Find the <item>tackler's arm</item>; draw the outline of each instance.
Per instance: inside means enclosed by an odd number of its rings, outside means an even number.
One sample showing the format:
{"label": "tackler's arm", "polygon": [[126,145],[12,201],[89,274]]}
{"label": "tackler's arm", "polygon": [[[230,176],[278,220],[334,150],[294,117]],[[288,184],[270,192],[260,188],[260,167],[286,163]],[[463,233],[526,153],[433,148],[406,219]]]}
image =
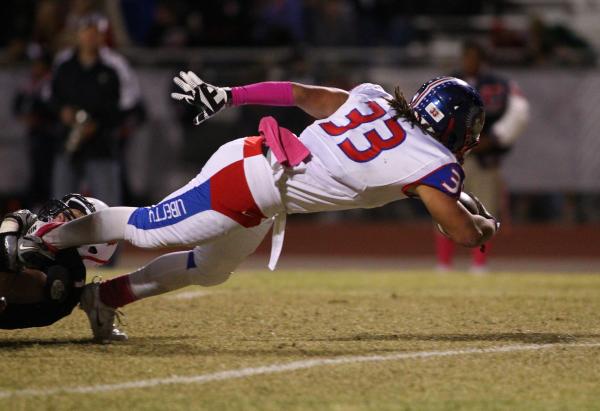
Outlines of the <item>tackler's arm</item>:
{"label": "tackler's arm", "polygon": [[21,266],[18,258],[18,249],[19,239],[29,228],[38,217],[28,210],[19,210],[5,215],[0,224],[0,271],[9,272],[17,272]]}

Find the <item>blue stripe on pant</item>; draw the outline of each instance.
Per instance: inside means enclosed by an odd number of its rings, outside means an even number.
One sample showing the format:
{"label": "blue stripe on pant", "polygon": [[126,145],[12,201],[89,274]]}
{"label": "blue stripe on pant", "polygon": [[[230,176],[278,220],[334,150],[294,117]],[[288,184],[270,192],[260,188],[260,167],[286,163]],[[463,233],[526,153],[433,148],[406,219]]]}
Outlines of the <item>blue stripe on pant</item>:
{"label": "blue stripe on pant", "polygon": [[200,185],[192,188],[181,195],[171,198],[151,207],[142,207],[135,210],[130,217],[128,223],[138,229],[149,230],[165,227],[178,223],[190,217],[207,210],[211,210],[210,183],[210,179]]}

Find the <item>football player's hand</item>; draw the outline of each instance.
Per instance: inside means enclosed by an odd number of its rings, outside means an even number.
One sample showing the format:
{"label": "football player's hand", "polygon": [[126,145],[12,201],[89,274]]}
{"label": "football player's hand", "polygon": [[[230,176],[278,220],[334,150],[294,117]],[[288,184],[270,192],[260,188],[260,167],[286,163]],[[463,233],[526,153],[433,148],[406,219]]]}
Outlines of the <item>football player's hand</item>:
{"label": "football player's hand", "polygon": [[[487,210],[483,204],[476,196],[471,193],[466,192],[462,191],[458,201],[472,214],[481,216],[487,219],[493,220],[494,224],[494,235],[497,233],[500,227],[500,222],[490,213]],[[482,244],[480,248],[481,252],[485,252],[485,244]],[[442,233],[444,231],[440,230]]]}
{"label": "football player's hand", "polygon": [[28,210],[19,210],[5,215],[0,225],[0,271],[17,272],[20,268],[20,263],[18,259],[18,252],[17,248],[19,236],[25,233],[28,229],[36,220],[37,216]]}
{"label": "football player's hand", "polygon": [[230,100],[230,89],[223,87],[217,87],[204,82],[196,74],[191,71],[185,72],[181,71],[178,77],[174,77],[173,81],[184,93],[171,93],[171,97],[175,100],[180,101],[184,101],[196,107],[200,110],[193,121],[195,125],[199,125],[206,120],[225,108]]}
{"label": "football player's hand", "polygon": [[495,224],[496,231],[498,231],[500,224],[498,220],[488,211],[480,200],[474,195],[472,193],[462,192],[460,197],[458,201],[466,207],[472,214],[479,215],[485,218],[494,220]]}
{"label": "football player's hand", "polygon": [[0,233],[13,233],[19,235],[26,232],[37,220],[37,215],[26,209],[21,209],[5,215],[0,226]]}
{"label": "football player's hand", "polygon": [[30,268],[41,269],[52,263],[55,259],[55,254],[46,246],[41,238],[33,235],[28,235],[17,240],[17,253],[19,265]]}
{"label": "football player's hand", "polygon": [[[500,224],[496,218],[492,215],[487,210],[483,204],[476,196],[471,193],[466,192],[462,191],[457,201],[471,214],[480,216],[494,221],[495,233],[500,229]],[[449,237],[446,232],[440,224],[436,224],[437,228],[440,233],[447,237]]]}

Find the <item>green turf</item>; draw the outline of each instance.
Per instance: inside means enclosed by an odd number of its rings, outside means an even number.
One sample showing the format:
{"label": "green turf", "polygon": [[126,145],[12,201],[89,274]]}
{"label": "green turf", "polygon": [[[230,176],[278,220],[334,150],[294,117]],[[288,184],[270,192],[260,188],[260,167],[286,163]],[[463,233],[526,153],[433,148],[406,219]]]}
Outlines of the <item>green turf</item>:
{"label": "green turf", "polygon": [[96,385],[174,376],[186,376],[309,359],[356,355],[384,355],[400,352],[437,351],[528,344],[560,344],[554,348],[536,351],[478,354],[316,367],[304,370],[198,384],[165,386],[91,394],[64,394],[0,398],[0,409],[32,410],[55,409],[134,409],[279,410],[286,409],[367,410],[452,410],[457,409],[514,410],[600,410],[600,347],[574,347],[578,343],[600,343],[600,275],[497,273],[481,277],[457,273],[441,275],[430,272],[356,271],[320,271],[244,272],[234,275],[227,284],[211,289],[189,288],[182,291],[207,291],[205,295],[189,299],[173,299],[173,294],[136,303],[124,309],[130,342],[105,346],[90,344],[86,317],[78,310],[72,316],[47,329],[0,332],[0,391]]}

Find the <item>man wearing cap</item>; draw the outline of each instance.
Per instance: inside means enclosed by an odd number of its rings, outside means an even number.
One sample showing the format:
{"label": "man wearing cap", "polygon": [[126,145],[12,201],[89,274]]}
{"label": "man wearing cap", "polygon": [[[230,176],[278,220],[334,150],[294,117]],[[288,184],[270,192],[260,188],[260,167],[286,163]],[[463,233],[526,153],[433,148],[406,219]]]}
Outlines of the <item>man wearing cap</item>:
{"label": "man wearing cap", "polygon": [[108,204],[119,204],[121,200],[120,174],[118,156],[118,131],[125,113],[136,105],[140,99],[139,84],[127,62],[122,56],[103,45],[108,22],[102,15],[92,14],[80,19],[77,26],[77,46],[60,53],[56,58],[51,90],[51,101],[59,117],[62,128],[61,141],[54,166],[53,191],[55,197],[62,197],[66,192],[79,191],[89,191],[95,196],[105,199]]}

